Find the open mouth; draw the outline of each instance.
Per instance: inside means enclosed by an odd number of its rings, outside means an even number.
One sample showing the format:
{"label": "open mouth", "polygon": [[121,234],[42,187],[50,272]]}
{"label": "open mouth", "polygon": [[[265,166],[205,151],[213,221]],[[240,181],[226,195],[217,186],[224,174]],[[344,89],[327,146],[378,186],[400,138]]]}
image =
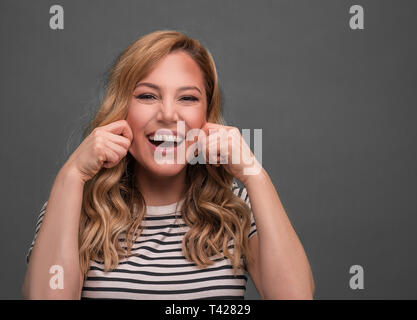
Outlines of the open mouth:
{"label": "open mouth", "polygon": [[147,136],[148,139],[150,143],[157,147],[163,143],[165,148],[175,148],[183,142],[184,140],[182,137],[174,135],[162,135],[152,134]]}

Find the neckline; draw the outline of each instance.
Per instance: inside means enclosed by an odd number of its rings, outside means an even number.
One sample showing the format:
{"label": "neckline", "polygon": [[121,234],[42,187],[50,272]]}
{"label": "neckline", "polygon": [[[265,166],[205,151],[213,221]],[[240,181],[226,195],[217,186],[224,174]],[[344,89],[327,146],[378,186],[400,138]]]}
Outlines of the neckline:
{"label": "neckline", "polygon": [[181,212],[181,207],[185,199],[184,198],[179,201],[170,204],[158,206],[154,206],[146,205],[146,215],[168,215],[177,213]]}

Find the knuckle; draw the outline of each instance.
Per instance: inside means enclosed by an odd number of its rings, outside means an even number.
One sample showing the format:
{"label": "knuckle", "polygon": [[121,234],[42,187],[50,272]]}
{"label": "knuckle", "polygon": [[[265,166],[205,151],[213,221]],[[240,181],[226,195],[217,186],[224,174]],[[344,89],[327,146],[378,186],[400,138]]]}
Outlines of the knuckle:
{"label": "knuckle", "polygon": [[96,136],[95,139],[95,145],[101,146],[101,148],[104,144],[104,138],[101,136]]}
{"label": "knuckle", "polygon": [[101,129],[98,127],[97,127],[93,130],[92,135],[95,137],[100,136],[101,132]]}
{"label": "knuckle", "polygon": [[127,138],[123,137],[124,142],[126,147],[129,148],[129,147],[131,143],[131,141]]}
{"label": "knuckle", "polygon": [[96,142],[93,146],[93,150],[97,153],[101,153],[103,150],[103,144],[101,142],[97,142],[96,140]]}
{"label": "knuckle", "polygon": [[121,154],[120,154],[116,152],[115,153],[115,161],[116,163],[120,162],[120,161],[122,158]]}

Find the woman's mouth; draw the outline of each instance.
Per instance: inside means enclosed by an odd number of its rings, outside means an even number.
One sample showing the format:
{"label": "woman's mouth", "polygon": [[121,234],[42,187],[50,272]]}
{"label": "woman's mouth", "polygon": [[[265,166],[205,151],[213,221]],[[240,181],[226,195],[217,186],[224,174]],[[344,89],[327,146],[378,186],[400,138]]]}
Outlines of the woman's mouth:
{"label": "woman's mouth", "polygon": [[[172,152],[174,152],[177,148],[185,139],[180,136],[175,135],[161,134],[151,134],[147,136],[147,139],[149,143],[153,150],[156,150],[156,148],[162,149],[163,153]],[[159,145],[164,144],[161,146]]]}

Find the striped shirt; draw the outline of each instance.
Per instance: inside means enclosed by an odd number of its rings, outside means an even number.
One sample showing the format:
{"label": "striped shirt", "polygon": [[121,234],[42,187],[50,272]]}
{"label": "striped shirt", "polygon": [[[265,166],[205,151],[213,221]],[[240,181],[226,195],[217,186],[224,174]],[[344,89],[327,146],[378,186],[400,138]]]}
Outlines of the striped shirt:
{"label": "striped shirt", "polygon": [[[146,206],[146,214],[142,222],[143,230],[133,245],[130,257],[119,260],[117,268],[109,272],[104,272],[104,264],[92,259],[82,290],[81,299],[170,299],[174,300],[183,299],[244,299],[248,275],[246,266],[234,276],[231,261],[222,255],[218,255],[211,257],[214,264],[205,268],[199,268],[196,264],[186,260],[182,252],[182,239],[189,228],[182,219],[179,211],[183,200],[177,203],[161,206]],[[34,237],[26,257],[27,264],[46,210],[47,202],[45,202],[39,215]],[[250,206],[249,198],[245,187],[239,187],[235,181],[232,187],[232,191]],[[252,211],[249,238],[256,234],[256,226]],[[125,240],[122,235],[120,239],[122,247],[126,248]],[[233,253],[233,239],[229,244],[229,251]],[[178,203],[178,211],[174,210]],[[245,262],[241,259],[241,263]]]}

